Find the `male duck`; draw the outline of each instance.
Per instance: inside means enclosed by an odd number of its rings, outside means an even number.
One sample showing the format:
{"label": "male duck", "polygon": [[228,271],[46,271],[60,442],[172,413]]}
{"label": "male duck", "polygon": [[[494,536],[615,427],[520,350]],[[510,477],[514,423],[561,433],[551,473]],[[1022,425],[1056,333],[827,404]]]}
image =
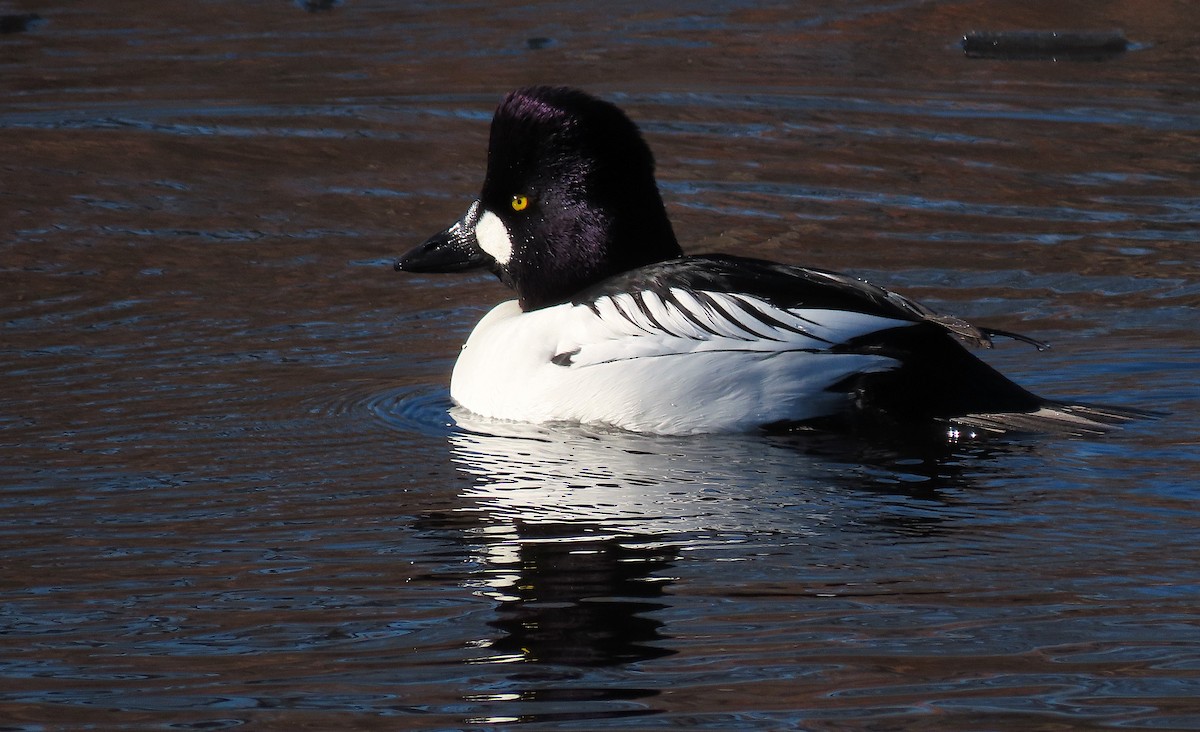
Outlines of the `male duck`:
{"label": "male duck", "polygon": [[480,195],[459,221],[401,257],[394,268],[417,273],[489,268],[518,295],[488,312],[471,333],[452,372],[451,397],[463,408],[484,417],[538,423],[562,421],[607,426],[648,433],[681,434],[803,427],[908,429],[930,425],[946,430],[1102,432],[1131,415],[1122,411],[1052,402],[1026,391],[968,352],[961,343],[990,346],[992,336],[1014,337],[1044,348],[1034,340],[940,315],[896,293],[838,273],[721,254],[685,256],[677,242],[656,185],[652,154],[633,123],[616,106],[570,88],[532,87],[512,92],[501,101],[491,125],[487,172]]}

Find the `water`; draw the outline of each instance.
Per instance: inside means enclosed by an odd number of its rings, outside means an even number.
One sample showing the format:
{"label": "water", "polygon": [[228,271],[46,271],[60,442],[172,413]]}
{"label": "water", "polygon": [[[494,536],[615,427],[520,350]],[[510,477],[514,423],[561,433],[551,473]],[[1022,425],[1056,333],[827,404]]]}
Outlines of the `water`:
{"label": "water", "polygon": [[[539,729],[1200,729],[1200,526],[1195,475],[1200,468],[1200,344],[1197,340],[1200,111],[1200,23],[1189,4],[917,2],[761,6],[756,3],[443,5],[201,2],[155,6],[116,0],[99,7],[17,2],[4,12],[40,14],[42,23],[1,37],[0,245],[0,729],[457,729],[521,724]],[[459,215],[479,185],[490,111],[503,91],[531,81],[579,84],[627,107],[654,146],[668,207],[688,251],[720,250],[852,272],[964,317],[1052,341],[1045,354],[1011,343],[984,356],[1038,393],[1170,412],[1105,439],[1030,438],[926,450],[817,437],[650,438],[566,428],[495,430],[451,412],[446,386],[455,353],[476,319],[506,293],[487,277],[396,275],[391,259]],[[966,30],[1123,27],[1134,50],[1104,62],[965,60],[955,43]]]}

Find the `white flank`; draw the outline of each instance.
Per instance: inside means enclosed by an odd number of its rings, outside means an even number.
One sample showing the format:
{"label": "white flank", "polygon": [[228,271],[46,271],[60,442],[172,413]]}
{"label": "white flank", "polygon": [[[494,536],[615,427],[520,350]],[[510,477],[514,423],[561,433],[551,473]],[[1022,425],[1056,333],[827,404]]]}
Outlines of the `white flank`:
{"label": "white flank", "polygon": [[[634,431],[677,434],[750,430],[770,422],[820,417],[843,408],[845,396],[826,389],[849,375],[895,368],[896,362],[884,356],[831,352],[831,346],[867,332],[911,324],[877,316],[818,309],[779,309],[753,297],[711,292],[695,295],[681,289],[672,291],[674,303],[647,291],[640,294],[642,308],[630,293],[600,298],[594,303],[598,313],[586,306],[566,304],[523,313],[514,301],[501,304],[483,318],[469,338],[454,369],[450,394],[464,408],[485,417],[536,423],[563,421],[608,425]],[[765,322],[741,309],[743,304],[754,306],[777,323]]]}
{"label": "white flank", "polygon": [[510,234],[501,219],[490,211],[485,210],[476,225],[475,234],[481,249],[490,255],[501,265],[507,264],[512,257],[513,245]]}

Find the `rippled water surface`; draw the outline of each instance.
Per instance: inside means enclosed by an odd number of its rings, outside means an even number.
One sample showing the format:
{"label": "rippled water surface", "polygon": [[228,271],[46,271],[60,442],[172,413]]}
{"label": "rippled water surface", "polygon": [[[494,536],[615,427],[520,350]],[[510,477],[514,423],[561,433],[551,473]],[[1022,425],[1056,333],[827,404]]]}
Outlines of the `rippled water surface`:
{"label": "rippled water surface", "polygon": [[[0,729],[457,729],[515,724],[544,729],[1200,729],[1200,341],[1195,332],[1200,293],[1200,18],[1190,0],[1034,3],[1010,1],[555,3],[247,3],[10,2],[0,12],[41,18],[0,36],[0,614]],[[688,252],[719,250],[852,272],[958,315],[1053,342],[1047,353],[1008,343],[985,357],[1039,393],[1168,412],[1104,439],[1028,438],[923,450],[821,437],[656,438],[573,429],[481,426],[449,410],[448,370],[471,325],[506,292],[486,276],[407,277],[391,272],[391,258],[458,217],[480,184],[490,110],[507,89],[534,81],[580,85],[626,107],[656,150],[666,203]],[[1131,50],[1103,61],[965,59],[956,42],[966,30],[1124,29]]]}

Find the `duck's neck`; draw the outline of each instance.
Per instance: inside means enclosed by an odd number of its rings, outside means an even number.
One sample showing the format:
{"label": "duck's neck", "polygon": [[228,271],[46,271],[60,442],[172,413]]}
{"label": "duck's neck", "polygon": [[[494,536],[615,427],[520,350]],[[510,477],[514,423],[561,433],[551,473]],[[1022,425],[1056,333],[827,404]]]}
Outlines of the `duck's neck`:
{"label": "duck's neck", "polygon": [[568,302],[578,293],[609,278],[638,268],[682,256],[682,252],[664,209],[659,216],[643,217],[639,220],[605,222],[599,227],[582,224],[567,235],[569,240],[550,244],[542,256],[512,262],[507,273],[501,275],[502,279],[516,290],[522,311],[531,311]]}

